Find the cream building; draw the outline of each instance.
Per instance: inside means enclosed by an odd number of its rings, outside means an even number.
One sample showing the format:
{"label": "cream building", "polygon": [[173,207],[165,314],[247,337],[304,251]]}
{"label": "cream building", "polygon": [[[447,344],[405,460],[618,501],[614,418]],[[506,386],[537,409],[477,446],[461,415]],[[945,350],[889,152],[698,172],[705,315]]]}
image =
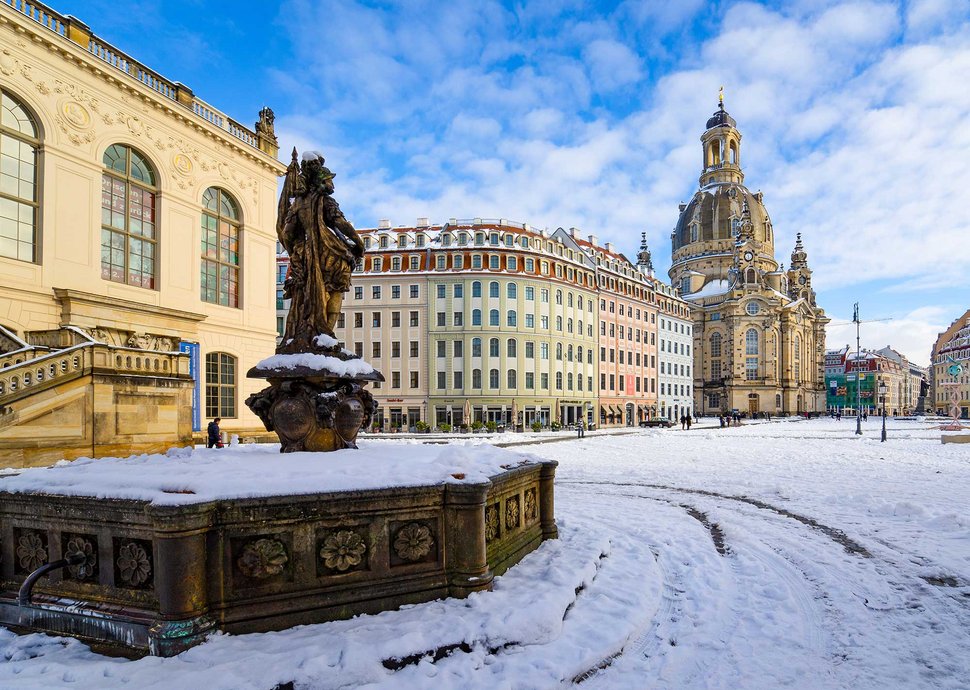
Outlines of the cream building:
{"label": "cream building", "polygon": [[[98,38],[87,26],[36,3],[28,16],[0,2],[0,92],[3,112],[0,129],[0,324],[8,334],[0,339],[4,370],[0,385],[0,459],[15,463],[163,448],[187,440],[210,417],[221,416],[225,432],[262,433],[262,426],[242,402],[265,382],[247,380],[246,371],[275,348],[274,260],[277,178],[285,169],[278,161],[271,111],[264,110],[254,131],[197,98],[185,85],[172,82]],[[60,357],[66,347],[74,348],[72,358]]]}
{"label": "cream building", "polygon": [[701,137],[703,159],[699,189],[689,203],[680,205],[680,216],[672,235],[672,264],[669,274],[673,284],[691,305],[694,325],[694,405],[700,415],[735,409],[751,414],[820,412],[825,410],[824,367],[825,325],[830,321],[816,303],[807,256],[799,235],[788,271],[783,271],[775,257],[773,228],[760,192],[752,193],[745,186],[741,163],[741,133],[721,102]]}
{"label": "cream building", "polygon": [[932,349],[930,373],[931,377],[931,408],[941,415],[950,416],[952,407],[956,407],[962,419],[970,418],[970,309],[939,334]]}

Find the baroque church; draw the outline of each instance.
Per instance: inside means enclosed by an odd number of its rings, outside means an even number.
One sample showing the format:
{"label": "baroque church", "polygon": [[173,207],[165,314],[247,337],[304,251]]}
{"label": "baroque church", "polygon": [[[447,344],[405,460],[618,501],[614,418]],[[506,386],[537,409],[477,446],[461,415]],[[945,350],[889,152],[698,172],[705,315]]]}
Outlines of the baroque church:
{"label": "baroque church", "polygon": [[672,264],[668,274],[684,299],[690,303],[693,317],[695,410],[702,415],[734,410],[751,415],[820,412],[826,409],[824,382],[825,325],[830,321],[817,304],[806,253],[799,233],[788,270],[775,259],[773,228],[760,191],[752,193],[745,185],[741,164],[741,136],[734,119],[724,110],[723,97],[701,136],[703,159],[700,187],[691,200],[679,206],[680,216],[672,234]]}

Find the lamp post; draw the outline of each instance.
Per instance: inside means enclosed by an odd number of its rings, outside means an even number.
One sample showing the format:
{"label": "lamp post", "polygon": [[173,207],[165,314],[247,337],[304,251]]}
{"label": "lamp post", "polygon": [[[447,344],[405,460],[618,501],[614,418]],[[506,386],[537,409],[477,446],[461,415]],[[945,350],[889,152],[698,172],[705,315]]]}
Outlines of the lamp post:
{"label": "lamp post", "polygon": [[881,442],[885,442],[887,438],[886,431],[886,397],[888,389],[888,385],[884,380],[880,380],[878,384],[882,405],[882,425]]}

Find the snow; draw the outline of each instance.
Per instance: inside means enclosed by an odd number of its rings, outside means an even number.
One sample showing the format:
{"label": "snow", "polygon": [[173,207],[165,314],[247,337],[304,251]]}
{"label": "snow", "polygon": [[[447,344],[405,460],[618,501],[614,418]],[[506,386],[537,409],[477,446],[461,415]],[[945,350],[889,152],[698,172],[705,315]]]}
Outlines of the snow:
{"label": "snow", "polygon": [[[208,690],[266,689],[292,681],[296,688],[553,688],[581,681],[584,688],[967,688],[970,671],[970,527],[966,509],[970,488],[969,447],[942,443],[933,421],[888,421],[889,441],[879,443],[879,419],[866,422],[863,437],[854,436],[855,420],[777,420],[721,430],[706,420],[689,431],[652,429],[616,436],[602,435],[524,447],[533,455],[558,460],[556,507],[561,539],[546,542],[485,591],[463,600],[442,600],[369,616],[258,635],[219,635],[176,658],[133,661],[97,656],[76,640],[38,635],[16,636],[0,628],[0,687],[37,688],[89,687],[122,688],[204,687]],[[473,444],[437,447],[466,456],[493,452],[480,438]],[[414,443],[376,440],[372,447],[408,455]],[[383,663],[417,654],[418,660],[393,671]],[[434,650],[454,650],[435,662]],[[530,437],[505,433],[496,440]]]}
{"label": "snow", "polygon": [[148,454],[126,458],[79,459],[72,462],[62,462],[53,467],[25,469],[14,475],[0,475],[0,489],[16,493],[40,492],[59,495],[142,500],[157,504],[187,504],[233,498],[246,498],[382,488],[392,486],[424,486],[452,482],[480,482],[526,460],[523,455],[491,446],[476,448],[465,445],[424,445],[416,442],[395,444],[393,457],[389,457],[386,443],[361,441],[359,450],[347,449],[325,454],[306,452],[280,454],[278,444],[234,445],[223,449],[183,448],[170,449],[166,454]]}
{"label": "snow", "polygon": [[314,150],[307,150],[302,153],[301,159],[306,162],[313,161],[318,159],[322,161],[324,160],[323,154],[318,151]]}
{"label": "snow", "polygon": [[350,377],[368,374],[374,371],[374,367],[363,359],[342,360],[332,356],[308,353],[295,353],[291,354],[277,354],[262,360],[256,365],[257,369],[265,370],[306,368],[315,371],[325,371],[336,376]]}
{"label": "snow", "polygon": [[684,299],[698,299],[725,294],[730,288],[729,281],[724,279],[714,279],[705,284],[698,292],[686,295],[682,295]]}
{"label": "snow", "polygon": [[315,344],[321,347],[335,347],[339,345],[339,341],[335,338],[324,333],[321,333],[314,337]]}

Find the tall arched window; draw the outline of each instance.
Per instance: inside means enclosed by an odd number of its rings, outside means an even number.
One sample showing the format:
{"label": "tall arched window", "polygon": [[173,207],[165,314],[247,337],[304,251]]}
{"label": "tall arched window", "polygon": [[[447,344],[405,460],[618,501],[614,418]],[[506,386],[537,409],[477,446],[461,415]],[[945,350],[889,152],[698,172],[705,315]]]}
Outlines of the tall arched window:
{"label": "tall arched window", "polygon": [[745,347],[746,355],[755,355],[759,354],[759,339],[757,330],[753,328],[746,330],[745,339]]}
{"label": "tall arched window", "polygon": [[567,390],[573,390],[573,375],[570,371],[570,373],[567,373]]}
{"label": "tall arched window", "polygon": [[515,338],[510,338],[507,342],[507,356],[510,358],[515,358],[517,354],[517,342]]}
{"label": "tall arched window", "polygon": [[0,88],[0,178],[0,256],[31,262],[38,261],[36,232],[38,203],[36,166],[37,152],[40,142],[39,133],[35,120],[21,103],[5,90]]}
{"label": "tall arched window", "polygon": [[801,382],[801,365],[800,354],[801,346],[800,335],[796,334],[794,342],[794,376],[796,384]]}
{"label": "tall arched window", "polygon": [[561,342],[560,342],[556,344],[556,359],[561,361],[563,358],[563,346]]}
{"label": "tall arched window", "polygon": [[490,298],[497,298],[500,296],[499,291],[499,283],[495,281],[489,282],[489,294]]}
{"label": "tall arched window", "polygon": [[489,387],[493,389],[499,389],[499,369],[491,369],[489,372]]}
{"label": "tall arched window", "polygon": [[482,342],[481,338],[476,337],[472,339],[472,357],[481,357],[482,353]]}
{"label": "tall arched window", "polygon": [[516,299],[517,295],[517,284],[513,282],[507,283],[507,299]]}
{"label": "tall arched window", "polygon": [[759,379],[759,336],[756,329],[752,328],[746,331],[745,338],[745,350],[746,354],[745,363],[745,376],[746,380],[753,381]]}
{"label": "tall arched window", "polygon": [[499,343],[499,338],[491,338],[489,342],[489,355],[496,358],[500,356]]}
{"label": "tall arched window", "polygon": [[507,372],[507,388],[513,389],[517,387],[517,373],[515,369],[509,369]]}
{"label": "tall arched window", "polygon": [[239,241],[240,215],[237,203],[230,195],[220,188],[210,187],[203,193],[202,234],[201,296],[203,301],[232,307],[239,307]]}
{"label": "tall arched window", "polygon": [[512,327],[517,327],[517,314],[515,310],[509,310],[507,313],[507,326]]}
{"label": "tall arched window", "polygon": [[211,418],[236,418],[236,358],[229,354],[216,352],[206,354],[205,366],[206,378],[205,390],[206,394],[206,417]]}
{"label": "tall arched window", "polygon": [[472,284],[472,297],[482,297],[482,285],[480,281],[474,281]]}
{"label": "tall arched window", "polygon": [[710,339],[710,353],[711,357],[720,357],[722,350],[722,337],[720,333],[713,333]]}
{"label": "tall arched window", "polygon": [[500,315],[498,309],[492,309],[489,313],[489,318],[490,326],[500,326]]}
{"label": "tall arched window", "polygon": [[480,309],[472,309],[472,326],[482,326],[482,313]]}
{"label": "tall arched window", "polygon": [[157,249],[156,216],[157,175],[147,159],[134,149],[121,144],[114,144],[105,151],[103,158],[105,169],[102,182],[102,218],[101,251],[102,278],[112,281],[151,289],[155,287]]}
{"label": "tall arched window", "polygon": [[561,371],[556,373],[555,382],[556,380],[556,390],[563,390],[563,374]]}
{"label": "tall arched window", "polygon": [[482,373],[481,369],[472,369],[472,388],[477,389],[482,389]]}

